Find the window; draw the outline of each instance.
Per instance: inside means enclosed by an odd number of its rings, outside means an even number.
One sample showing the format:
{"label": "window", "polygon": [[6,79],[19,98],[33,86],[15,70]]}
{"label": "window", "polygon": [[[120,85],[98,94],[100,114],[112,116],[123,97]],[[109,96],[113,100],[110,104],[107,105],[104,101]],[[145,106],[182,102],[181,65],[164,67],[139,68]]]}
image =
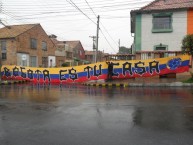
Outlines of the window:
{"label": "window", "polygon": [[172,14],[170,13],[166,13],[168,14],[153,14],[153,25],[152,32],[155,33],[171,32],[173,31],[172,28]]}
{"label": "window", "polygon": [[8,59],[7,58],[7,54],[6,53],[2,53],[2,60]]}
{"label": "window", "polygon": [[3,40],[1,42],[1,51],[3,51],[1,52],[6,51],[6,42],[7,41]]}
{"label": "window", "polygon": [[160,51],[165,51],[166,49],[166,47],[165,47],[158,46],[154,49]]}
{"label": "window", "polygon": [[161,43],[159,44],[154,46],[154,51],[168,51],[168,45],[166,45]]}
{"label": "window", "polygon": [[159,51],[159,55],[161,55],[159,57],[161,58],[169,56],[168,55],[168,51],[167,53],[168,49],[168,45],[165,45],[161,43],[159,45],[155,45],[154,47],[154,51]]}
{"label": "window", "polygon": [[44,41],[42,41],[42,50],[47,51],[47,43]]}
{"label": "window", "polygon": [[31,49],[37,49],[37,40],[33,38],[31,38]]}
{"label": "window", "polygon": [[82,53],[82,52],[81,49],[79,54],[81,57]]}
{"label": "window", "polygon": [[30,56],[30,66],[32,67],[36,67],[37,65],[37,57],[35,56]]}
{"label": "window", "polygon": [[6,42],[7,41],[3,40],[2,39],[1,43],[0,47],[1,46],[2,60],[8,59],[7,58],[7,49]]}

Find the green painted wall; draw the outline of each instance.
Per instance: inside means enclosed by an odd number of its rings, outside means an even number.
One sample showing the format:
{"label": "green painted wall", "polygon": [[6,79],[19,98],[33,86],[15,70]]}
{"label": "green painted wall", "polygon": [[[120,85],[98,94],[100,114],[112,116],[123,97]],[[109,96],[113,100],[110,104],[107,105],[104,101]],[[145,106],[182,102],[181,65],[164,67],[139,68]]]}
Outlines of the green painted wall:
{"label": "green painted wall", "polygon": [[136,20],[135,35],[135,49],[136,51],[140,51],[141,49],[141,24],[142,26],[141,22],[142,16],[141,14],[137,14],[136,16]]}

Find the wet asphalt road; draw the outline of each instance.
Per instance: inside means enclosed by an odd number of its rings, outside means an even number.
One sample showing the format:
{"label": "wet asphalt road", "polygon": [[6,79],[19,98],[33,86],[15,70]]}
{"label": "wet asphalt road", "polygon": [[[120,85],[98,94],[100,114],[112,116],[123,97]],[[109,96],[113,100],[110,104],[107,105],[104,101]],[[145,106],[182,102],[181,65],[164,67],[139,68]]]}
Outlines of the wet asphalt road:
{"label": "wet asphalt road", "polygon": [[193,145],[193,90],[190,88],[142,88],[138,87],[134,88],[109,88],[91,87],[71,85],[65,85],[61,86],[55,85],[38,85],[24,84],[20,85],[0,86],[0,145]]}

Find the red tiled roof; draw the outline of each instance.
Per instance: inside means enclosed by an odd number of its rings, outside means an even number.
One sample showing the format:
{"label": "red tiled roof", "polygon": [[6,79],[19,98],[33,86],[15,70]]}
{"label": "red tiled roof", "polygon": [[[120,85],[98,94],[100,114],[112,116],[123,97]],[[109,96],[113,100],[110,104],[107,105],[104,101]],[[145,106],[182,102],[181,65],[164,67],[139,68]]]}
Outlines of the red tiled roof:
{"label": "red tiled roof", "polygon": [[57,41],[57,45],[64,46],[65,45],[64,41]]}
{"label": "red tiled roof", "polygon": [[15,25],[7,26],[3,28],[0,29],[0,39],[3,38],[14,38],[23,33],[29,30],[35,26],[40,24],[25,24],[23,25]]}
{"label": "red tiled roof", "polygon": [[79,45],[80,41],[79,40],[76,40],[72,41],[63,41],[71,47],[71,48],[75,48]]}
{"label": "red tiled roof", "polygon": [[193,8],[193,0],[156,0],[147,5],[141,8],[139,11],[143,11],[158,10],[163,10],[176,9],[180,9],[187,8],[185,9],[192,8]]}

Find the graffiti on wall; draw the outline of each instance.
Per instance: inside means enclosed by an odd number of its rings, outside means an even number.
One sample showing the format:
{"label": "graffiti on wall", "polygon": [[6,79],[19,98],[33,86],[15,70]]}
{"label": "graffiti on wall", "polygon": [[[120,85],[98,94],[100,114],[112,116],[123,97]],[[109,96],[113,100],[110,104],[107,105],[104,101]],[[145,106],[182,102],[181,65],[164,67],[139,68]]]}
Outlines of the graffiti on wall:
{"label": "graffiti on wall", "polygon": [[[70,83],[71,82],[83,82],[91,80],[106,79],[108,72],[108,64],[105,62],[100,62],[100,63],[78,66],[69,67],[49,68],[41,68],[27,67],[8,65],[3,65],[1,69],[1,75],[3,80],[13,79],[18,80],[27,80],[35,82],[51,82],[55,83],[64,82]],[[190,56],[186,55],[181,56],[164,58],[153,59],[147,60],[140,60],[118,61],[112,61],[113,72],[112,73],[113,79],[131,78],[136,77],[149,77],[157,75],[161,75],[171,73],[180,73],[185,72],[189,70]]]}

